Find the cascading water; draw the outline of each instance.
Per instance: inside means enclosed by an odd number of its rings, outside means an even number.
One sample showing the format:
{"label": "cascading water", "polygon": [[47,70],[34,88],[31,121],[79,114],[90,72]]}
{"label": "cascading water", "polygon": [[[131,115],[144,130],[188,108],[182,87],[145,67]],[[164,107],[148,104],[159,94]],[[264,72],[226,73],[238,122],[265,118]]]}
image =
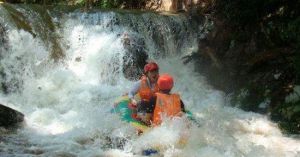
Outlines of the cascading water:
{"label": "cascading water", "polygon": [[[197,34],[189,27],[187,17],[178,15],[159,15],[152,13],[108,12],[84,13],[70,13],[63,15],[50,14],[53,22],[56,26],[55,32],[47,30],[40,31],[41,27],[34,27],[30,21],[26,22],[32,29],[18,29],[17,24],[10,20],[8,11],[0,6],[1,19],[0,23],[5,29],[5,43],[0,46],[0,76],[2,85],[0,98],[0,102],[25,113],[25,123],[23,127],[13,132],[4,129],[0,129],[0,156],[126,156],[140,156],[143,149],[160,146],[162,156],[211,157],[254,157],[258,156],[273,157],[300,157],[300,142],[297,138],[287,137],[281,133],[276,124],[271,122],[264,116],[250,112],[246,112],[225,105],[225,98],[223,93],[212,88],[206,83],[205,78],[194,72],[194,67],[191,63],[184,65],[181,58],[194,50],[197,45]],[[198,125],[191,124],[187,129],[183,119],[169,121],[158,127],[140,136],[136,135],[135,130],[125,122],[120,121],[118,116],[110,113],[114,100],[130,89],[134,82],[127,79],[124,72],[125,65],[133,65],[134,60],[128,56],[128,50],[124,44],[124,31],[132,39],[130,46],[134,45],[137,56],[146,52],[150,59],[158,62],[161,68],[159,72],[172,74],[175,79],[175,86],[172,92],[179,92],[187,108],[194,113]],[[16,10],[32,19],[39,15],[28,7],[15,7]],[[177,146],[177,142],[182,133],[188,138],[185,146]],[[58,43],[64,55],[52,55],[53,51]],[[53,61],[52,56],[62,56],[57,61]],[[51,37],[40,37],[41,32]],[[45,25],[42,20],[34,22],[40,22]]]}

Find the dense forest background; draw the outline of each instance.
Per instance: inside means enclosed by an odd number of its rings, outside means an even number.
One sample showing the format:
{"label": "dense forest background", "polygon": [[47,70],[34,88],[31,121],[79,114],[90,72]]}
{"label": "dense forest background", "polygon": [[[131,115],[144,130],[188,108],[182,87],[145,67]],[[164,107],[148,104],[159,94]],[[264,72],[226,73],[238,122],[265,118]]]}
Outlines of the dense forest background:
{"label": "dense forest background", "polygon": [[[77,0],[2,0],[3,2],[12,3],[35,4],[47,6],[74,6],[85,11],[101,8],[102,9],[129,9],[178,12],[185,14],[196,20],[207,18],[213,22],[214,26],[206,38],[200,40],[199,45],[199,50],[190,58],[199,64],[199,72],[206,75],[211,84],[231,95],[231,103],[247,111],[252,111],[270,115],[271,119],[277,122],[288,133],[300,133],[300,127],[300,61],[300,1],[296,0],[186,0]],[[167,4],[171,4],[169,8],[161,8]]]}

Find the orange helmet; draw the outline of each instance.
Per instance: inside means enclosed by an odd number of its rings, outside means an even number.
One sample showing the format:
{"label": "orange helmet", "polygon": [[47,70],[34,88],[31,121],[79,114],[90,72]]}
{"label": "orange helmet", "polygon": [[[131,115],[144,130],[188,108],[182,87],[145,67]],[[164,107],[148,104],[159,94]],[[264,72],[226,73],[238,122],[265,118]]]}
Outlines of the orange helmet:
{"label": "orange helmet", "polygon": [[159,69],[158,65],[154,62],[151,62],[147,64],[144,66],[144,72],[146,73],[150,71],[152,71],[159,70]]}
{"label": "orange helmet", "polygon": [[158,78],[157,85],[158,83],[158,88],[161,90],[171,90],[174,84],[173,77],[168,74],[163,74]]}

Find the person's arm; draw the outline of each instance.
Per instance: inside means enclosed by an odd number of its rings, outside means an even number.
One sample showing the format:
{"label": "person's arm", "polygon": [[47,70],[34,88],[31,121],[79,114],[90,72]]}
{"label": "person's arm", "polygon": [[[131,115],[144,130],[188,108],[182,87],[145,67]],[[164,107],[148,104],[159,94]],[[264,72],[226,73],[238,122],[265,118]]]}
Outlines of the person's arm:
{"label": "person's arm", "polygon": [[[134,84],[132,88],[130,90],[128,94],[128,96],[131,102],[136,100],[134,100],[134,97],[137,93],[141,85],[141,81],[140,80],[135,83]],[[136,102],[135,103],[136,105]]]}
{"label": "person's arm", "polygon": [[141,81],[140,80],[136,82],[135,82],[133,86],[130,90],[128,94],[128,96],[130,99],[134,98],[134,97],[137,93],[141,85]]}

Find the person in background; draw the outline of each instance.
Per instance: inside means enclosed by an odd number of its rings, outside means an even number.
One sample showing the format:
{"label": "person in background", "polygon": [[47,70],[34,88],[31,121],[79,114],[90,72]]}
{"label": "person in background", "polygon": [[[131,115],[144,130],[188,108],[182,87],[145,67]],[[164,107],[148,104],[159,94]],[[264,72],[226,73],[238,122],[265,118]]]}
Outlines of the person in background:
{"label": "person in background", "polygon": [[185,113],[185,109],[183,101],[180,99],[180,95],[179,94],[171,93],[174,83],[173,77],[168,74],[162,74],[158,79],[157,83],[159,90],[149,101],[148,107],[148,111],[153,113],[151,116],[152,122],[147,119],[142,119],[145,120],[144,123],[148,124],[152,123],[153,127],[161,124],[163,118],[161,117],[171,117],[182,116],[183,113]]}
{"label": "person in background", "polygon": [[[157,82],[159,75],[159,66],[154,62],[150,62],[144,66],[144,74],[139,81],[137,81],[129,92],[128,95],[130,101],[130,105],[137,108],[137,113],[136,118],[141,120],[143,122],[149,122],[152,114],[151,108],[149,108],[149,101],[154,95],[158,90]],[[137,94],[140,99],[139,101],[135,100],[135,95]],[[148,125],[151,123],[145,123]]]}

